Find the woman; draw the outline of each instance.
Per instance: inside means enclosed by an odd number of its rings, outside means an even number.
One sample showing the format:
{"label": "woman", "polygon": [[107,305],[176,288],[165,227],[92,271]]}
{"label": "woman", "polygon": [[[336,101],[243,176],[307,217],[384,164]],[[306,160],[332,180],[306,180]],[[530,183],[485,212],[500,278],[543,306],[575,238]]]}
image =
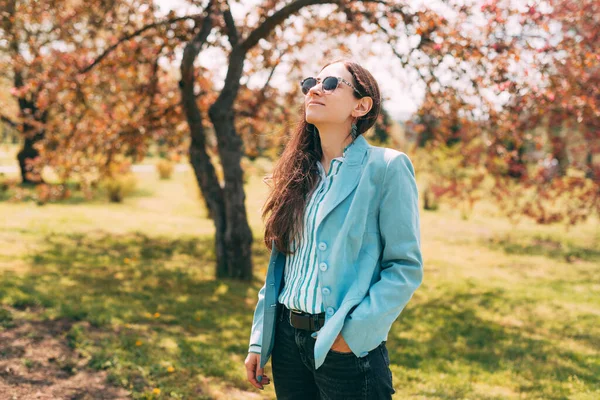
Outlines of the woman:
{"label": "woman", "polygon": [[423,280],[417,189],[413,165],[405,153],[392,149],[370,145],[362,134],[374,125],[380,111],[380,93],[377,83],[371,74],[355,62],[340,59],[325,66],[317,76],[304,79],[300,84],[304,95],[304,120],[291,138],[273,172],[273,189],[265,205],[262,218],[269,214],[265,227],[265,242],[271,253],[265,284],[259,292],[252,327],[249,351],[245,364],[249,381],[261,390],[271,379],[264,373],[264,367],[270,356],[277,399],[390,399],[394,392],[386,343],[389,329]]}

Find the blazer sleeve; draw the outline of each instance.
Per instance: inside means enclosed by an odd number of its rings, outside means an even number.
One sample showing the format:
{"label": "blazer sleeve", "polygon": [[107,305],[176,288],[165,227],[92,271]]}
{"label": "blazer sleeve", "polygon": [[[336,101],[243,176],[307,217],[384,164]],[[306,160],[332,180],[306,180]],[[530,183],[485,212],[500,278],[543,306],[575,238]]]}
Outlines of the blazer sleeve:
{"label": "blazer sleeve", "polygon": [[356,354],[375,348],[380,342],[386,338],[391,326],[405,307],[423,280],[423,266],[420,242],[420,226],[418,192],[415,176],[414,168],[408,156],[402,152],[398,152],[388,163],[384,175],[379,214],[379,223],[382,242],[381,267],[380,279],[372,285],[363,299],[346,318],[341,333],[351,350]]}
{"label": "blazer sleeve", "polygon": [[264,299],[266,284],[266,279],[265,283],[259,291],[258,294],[258,299],[254,313],[249,344],[249,352],[259,353],[260,355],[261,350],[262,336],[264,313]]}

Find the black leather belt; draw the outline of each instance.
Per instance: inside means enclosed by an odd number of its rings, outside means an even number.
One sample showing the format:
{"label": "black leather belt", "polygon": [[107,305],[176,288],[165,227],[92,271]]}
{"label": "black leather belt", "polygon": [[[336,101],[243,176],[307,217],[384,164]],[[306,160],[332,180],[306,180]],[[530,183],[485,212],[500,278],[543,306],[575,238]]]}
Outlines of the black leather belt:
{"label": "black leather belt", "polygon": [[324,325],[325,321],[325,312],[317,314],[312,314],[297,310],[288,309],[285,305],[281,304],[284,315],[289,313],[289,322],[291,326],[298,329],[307,330],[312,332],[317,331]]}

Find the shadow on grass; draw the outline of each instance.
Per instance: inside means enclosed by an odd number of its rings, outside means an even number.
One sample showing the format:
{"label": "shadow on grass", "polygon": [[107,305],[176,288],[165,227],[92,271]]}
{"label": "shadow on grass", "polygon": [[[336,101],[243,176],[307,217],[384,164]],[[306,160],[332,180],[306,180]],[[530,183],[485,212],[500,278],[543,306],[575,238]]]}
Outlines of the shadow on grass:
{"label": "shadow on grass", "polygon": [[[150,237],[142,233],[115,236],[101,233],[53,235],[44,238],[45,250],[30,255],[31,270],[24,276],[6,272],[0,280],[0,303],[22,311],[41,310],[41,317],[48,319],[67,319],[74,323],[65,336],[71,346],[90,355],[89,366],[98,369],[107,369],[114,383],[140,393],[160,386],[163,393],[178,393],[200,399],[197,375],[219,377],[236,387],[252,390],[242,374],[257,293],[262,283],[258,280],[250,284],[229,280],[214,281],[213,238],[196,238],[178,239]],[[254,243],[256,269],[268,263],[268,255],[261,242]]]}
{"label": "shadow on grass", "polygon": [[[0,279],[0,303],[18,310],[32,318],[69,322],[69,327],[61,335],[69,346],[87,357],[87,367],[108,372],[110,382],[143,396],[160,387],[161,392],[194,399],[212,398],[199,377],[211,376],[243,390],[253,391],[245,377],[243,362],[246,356],[252,317],[262,279],[256,279],[252,284],[214,279],[213,238],[173,238],[150,237],[144,234],[110,235],[101,232],[82,234],[53,234],[43,239],[44,249],[29,256],[30,269],[24,276],[6,272]],[[455,379],[471,379],[456,372],[457,367],[502,376],[519,376],[519,390],[547,398],[565,398],[569,378],[575,374],[587,387],[594,387],[600,368],[593,356],[564,347],[563,338],[591,347],[597,342],[597,330],[593,324],[594,317],[574,319],[558,310],[554,314],[538,317],[535,313],[535,301],[528,307],[530,299],[514,297],[510,291],[458,284],[435,297],[413,302],[394,325],[388,341],[391,363],[408,369],[445,372]],[[253,249],[258,276],[263,276],[268,260],[268,253],[261,240],[255,240]],[[521,326],[501,323],[482,317],[488,315],[511,317],[517,308],[529,313],[515,317],[525,322]],[[5,313],[0,320],[9,329],[14,329],[16,319]]]}
{"label": "shadow on grass", "polygon": [[[389,349],[391,362],[406,368],[432,370],[452,376],[459,375],[458,369],[464,368],[474,372],[481,371],[485,374],[510,373],[518,375],[521,383],[519,391],[539,395],[544,392],[544,398],[565,398],[573,375],[591,388],[600,389],[597,379],[600,374],[600,364],[589,352],[598,345],[598,330],[578,317],[562,317],[560,310],[556,310],[556,315],[541,317],[535,316],[535,305],[525,299],[512,298],[509,292],[502,289],[482,289],[470,284],[464,291],[447,292],[436,298],[415,305],[404,312],[390,332]],[[481,316],[490,313],[496,316],[514,317],[525,320],[522,326],[499,323]],[[564,347],[561,340],[575,340],[588,348],[588,352],[578,352]],[[526,309],[532,315],[513,315],[514,306],[521,306],[520,310]],[[417,328],[420,333],[410,335],[402,334]],[[590,335],[581,335],[586,327],[592,329]],[[547,387],[552,381],[557,387]],[[596,321],[596,316],[585,314]]]}
{"label": "shadow on grass", "polygon": [[536,235],[530,238],[526,237],[517,239],[509,236],[497,237],[491,238],[483,244],[489,247],[500,249],[509,254],[526,255],[539,255],[554,259],[564,260],[570,262],[578,259],[593,262],[600,262],[600,248],[588,247],[539,235]]}

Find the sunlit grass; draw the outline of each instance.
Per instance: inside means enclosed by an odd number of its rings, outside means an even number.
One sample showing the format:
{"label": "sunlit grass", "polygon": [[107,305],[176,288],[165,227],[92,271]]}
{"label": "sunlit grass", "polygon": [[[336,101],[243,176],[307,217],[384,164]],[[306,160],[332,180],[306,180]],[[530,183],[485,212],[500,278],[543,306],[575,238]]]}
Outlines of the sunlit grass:
{"label": "sunlit grass", "polygon": [[[44,249],[24,257],[30,261],[28,270],[21,273],[7,272],[3,274],[0,295],[2,303],[11,307],[18,318],[61,319],[76,321],[68,335],[69,344],[90,355],[89,366],[100,369],[109,368],[116,383],[140,393],[159,386],[163,392],[192,393],[199,384],[196,375],[219,377],[235,387],[247,389],[240,366],[247,349],[248,328],[252,318],[253,304],[248,300],[255,296],[259,282],[249,286],[235,281],[214,281],[212,238],[178,238],[150,237],[140,233],[124,234],[87,234],[55,234],[43,236]],[[267,255],[257,244],[255,251],[257,263],[265,264]]]}
{"label": "sunlit grass", "polygon": [[[244,363],[257,292],[264,278],[269,254],[262,244],[260,210],[268,189],[259,177],[253,176],[247,186],[246,204],[255,240],[253,248],[256,280],[251,284],[214,279],[213,223],[207,217],[192,172],[176,172],[172,180],[160,181],[157,173],[138,174],[140,191],[120,204],[110,204],[103,199],[80,204],[0,204],[0,248],[0,302],[5,308],[0,314],[0,329],[9,329],[23,319],[64,319],[74,323],[63,339],[87,358],[90,368],[109,371],[111,382],[131,390],[135,398],[262,398],[275,399],[272,384],[259,393],[245,381]],[[443,206],[436,212],[421,212],[425,281],[389,332],[388,345],[397,399],[507,399],[528,398],[551,399],[591,399],[600,397],[600,235],[597,219],[567,231],[559,226],[541,227],[525,222],[515,226],[498,217],[488,203],[480,203],[469,220],[462,219],[460,213]]]}

